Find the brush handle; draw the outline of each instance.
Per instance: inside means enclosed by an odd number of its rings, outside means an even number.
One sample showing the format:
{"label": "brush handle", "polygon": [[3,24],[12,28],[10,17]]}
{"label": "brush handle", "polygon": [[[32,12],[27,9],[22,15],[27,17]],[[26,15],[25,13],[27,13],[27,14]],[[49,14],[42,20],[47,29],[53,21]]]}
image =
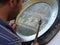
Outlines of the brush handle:
{"label": "brush handle", "polygon": [[41,19],[38,24],[39,24],[38,27],[36,34],[36,36],[34,42],[37,42],[38,36],[38,35],[40,28],[42,21]]}

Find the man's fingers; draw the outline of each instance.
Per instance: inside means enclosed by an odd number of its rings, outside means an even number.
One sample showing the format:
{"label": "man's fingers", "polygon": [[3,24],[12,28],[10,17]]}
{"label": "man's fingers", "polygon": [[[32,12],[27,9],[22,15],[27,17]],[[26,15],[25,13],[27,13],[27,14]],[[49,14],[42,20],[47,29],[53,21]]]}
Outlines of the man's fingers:
{"label": "man's fingers", "polygon": [[15,30],[16,30],[17,24],[15,24],[14,20],[11,20],[9,23],[10,26]]}
{"label": "man's fingers", "polygon": [[16,24],[13,24],[12,28],[15,30],[17,26]]}
{"label": "man's fingers", "polygon": [[11,20],[9,23],[10,26],[13,26],[14,22],[15,24],[14,20]]}
{"label": "man's fingers", "polygon": [[34,44],[34,42],[30,45],[39,45],[39,42],[35,42]]}

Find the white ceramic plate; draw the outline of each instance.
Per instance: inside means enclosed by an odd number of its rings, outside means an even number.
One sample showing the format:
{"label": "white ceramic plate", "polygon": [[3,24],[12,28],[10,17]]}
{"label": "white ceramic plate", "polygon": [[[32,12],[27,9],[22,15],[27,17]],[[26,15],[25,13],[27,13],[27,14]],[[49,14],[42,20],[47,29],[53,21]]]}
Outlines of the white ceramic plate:
{"label": "white ceramic plate", "polygon": [[22,42],[25,42],[30,41],[35,39],[37,28],[39,19],[40,20],[42,20],[41,29],[40,29],[38,37],[39,37],[45,33],[47,30],[48,32],[48,30],[53,24],[57,16],[58,12],[58,2],[55,0],[29,0],[24,4],[23,9],[19,14],[17,17],[16,21],[18,25],[17,30],[16,32],[19,37],[20,37]]}

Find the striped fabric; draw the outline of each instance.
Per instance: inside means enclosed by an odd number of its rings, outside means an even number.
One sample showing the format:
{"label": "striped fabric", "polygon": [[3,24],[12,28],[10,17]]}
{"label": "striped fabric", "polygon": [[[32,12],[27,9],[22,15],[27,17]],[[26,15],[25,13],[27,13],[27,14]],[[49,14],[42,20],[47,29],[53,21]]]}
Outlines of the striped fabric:
{"label": "striped fabric", "polygon": [[15,32],[11,30],[13,30],[9,25],[5,23],[0,19],[0,45],[21,45],[20,40],[20,38],[14,33]]}

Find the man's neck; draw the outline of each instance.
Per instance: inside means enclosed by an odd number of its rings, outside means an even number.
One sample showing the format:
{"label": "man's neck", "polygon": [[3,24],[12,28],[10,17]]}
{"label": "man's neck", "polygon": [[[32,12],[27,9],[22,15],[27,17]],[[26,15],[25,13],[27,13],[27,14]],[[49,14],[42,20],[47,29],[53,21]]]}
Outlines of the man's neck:
{"label": "man's neck", "polygon": [[7,16],[3,15],[0,14],[0,19],[1,19],[6,22],[7,20]]}
{"label": "man's neck", "polygon": [[8,10],[7,5],[3,6],[0,5],[0,19],[1,19],[6,22],[7,20],[8,14]]}
{"label": "man's neck", "polygon": [[1,19],[6,22],[7,20],[7,13],[5,11],[1,10],[0,11],[0,19]]}

